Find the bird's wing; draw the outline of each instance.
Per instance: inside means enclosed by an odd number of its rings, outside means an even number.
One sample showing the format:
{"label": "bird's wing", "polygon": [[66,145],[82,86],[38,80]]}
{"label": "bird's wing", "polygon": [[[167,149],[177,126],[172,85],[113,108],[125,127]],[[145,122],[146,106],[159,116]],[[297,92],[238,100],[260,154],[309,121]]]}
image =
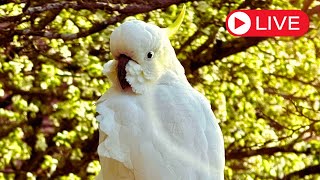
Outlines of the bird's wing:
{"label": "bird's wing", "polygon": [[[224,145],[221,130],[217,122],[211,109],[209,101],[205,97],[190,86],[184,84],[172,83],[168,84],[159,85],[156,92],[153,100],[155,104],[154,106],[150,105],[148,106],[157,111],[154,116],[158,118],[159,126],[158,124],[159,138],[153,142],[161,152],[164,152],[167,163],[172,165],[174,172],[179,172],[182,168],[187,175],[181,179],[188,179],[192,180],[199,179],[223,179],[224,159]],[[159,130],[160,126],[163,130]],[[160,145],[156,143],[160,141]]]}
{"label": "bird's wing", "polygon": [[[150,180],[148,179],[159,180],[156,178],[162,178],[167,179],[164,170],[166,167],[164,162],[159,163],[162,158],[160,152],[153,146],[152,137],[152,128],[148,121],[148,113],[144,111],[143,106],[140,102],[144,102],[143,97],[137,98],[137,96],[109,91],[110,93],[101,97],[97,106],[97,112],[100,114],[96,117],[100,125],[101,134],[105,134],[108,136],[100,139],[102,139],[98,147],[98,153],[102,161],[101,163],[103,178],[108,177],[118,177],[118,179],[112,178],[110,179],[118,180],[122,174],[117,173],[122,172],[131,177],[133,171],[135,180]],[[126,168],[131,172],[129,173],[123,169]]]}
{"label": "bird's wing", "polygon": [[130,169],[132,168],[132,164],[129,157],[130,150],[131,138],[126,138],[127,134],[133,131],[134,126],[130,127],[135,121],[131,121],[132,116],[138,113],[137,107],[132,99],[129,95],[123,95],[120,93],[113,92],[112,90],[100,98],[96,106],[96,109],[99,114],[96,119],[99,121],[99,128],[101,132],[107,135],[107,138],[105,138],[99,143],[98,150],[98,154],[101,156],[114,159],[123,163],[126,167]]}
{"label": "bird's wing", "polygon": [[205,131],[205,135],[208,143],[208,158],[211,169],[214,169],[215,171],[216,172],[212,171],[211,176],[214,180],[215,179],[219,180],[224,178],[225,155],[224,148],[224,144],[223,135],[213,112],[212,112],[210,103],[203,95],[196,91],[195,92],[197,98],[200,103],[203,110],[204,115],[207,120]]}
{"label": "bird's wing", "polygon": [[[131,170],[124,166],[125,165],[117,160],[103,156],[100,156],[100,164],[102,168],[99,174],[96,178],[96,180],[135,180],[133,172]],[[100,131],[99,134],[99,144],[103,142],[107,137],[107,136],[104,132]]]}

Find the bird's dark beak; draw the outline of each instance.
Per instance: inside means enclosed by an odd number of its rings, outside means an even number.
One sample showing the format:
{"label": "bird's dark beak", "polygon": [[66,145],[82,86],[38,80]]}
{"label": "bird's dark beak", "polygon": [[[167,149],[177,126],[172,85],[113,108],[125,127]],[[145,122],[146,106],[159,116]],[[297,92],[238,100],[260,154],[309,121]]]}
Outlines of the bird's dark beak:
{"label": "bird's dark beak", "polygon": [[118,57],[117,61],[118,59],[118,64],[117,69],[118,67],[118,74],[117,72],[118,78],[118,79],[123,90],[127,88],[128,87],[130,87],[130,84],[127,82],[126,77],[126,73],[127,73],[125,69],[125,68],[127,64],[131,58],[123,54],[122,54]]}

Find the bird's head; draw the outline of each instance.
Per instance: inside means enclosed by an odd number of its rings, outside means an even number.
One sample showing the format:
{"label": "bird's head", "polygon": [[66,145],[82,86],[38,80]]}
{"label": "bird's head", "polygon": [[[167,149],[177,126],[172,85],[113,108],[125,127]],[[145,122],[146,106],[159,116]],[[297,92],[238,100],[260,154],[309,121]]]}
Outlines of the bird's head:
{"label": "bird's head", "polygon": [[[173,48],[170,43],[169,38],[171,36],[176,32],[182,22],[185,12],[185,5],[182,11],[176,21],[172,25],[167,28],[161,28],[155,25],[136,20],[128,21],[122,24],[113,31],[110,38],[110,46],[111,52],[116,61],[113,66],[113,73],[117,75],[114,79],[123,90],[130,88],[134,93],[142,93],[148,85],[156,83],[159,78],[167,71],[177,71],[181,72],[181,67],[175,67],[177,63],[180,64],[177,59]],[[112,71],[112,68],[107,67],[108,71]]]}

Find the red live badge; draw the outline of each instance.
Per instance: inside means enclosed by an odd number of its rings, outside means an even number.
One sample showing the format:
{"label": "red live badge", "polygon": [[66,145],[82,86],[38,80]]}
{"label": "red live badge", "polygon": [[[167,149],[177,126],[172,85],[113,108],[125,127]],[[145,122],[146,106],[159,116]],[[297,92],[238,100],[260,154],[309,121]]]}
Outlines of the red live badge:
{"label": "red live badge", "polygon": [[227,18],[226,22],[226,26],[229,33],[235,36],[244,36],[249,37],[258,36],[262,37],[281,36],[302,36],[308,31],[309,27],[309,19],[307,15],[303,11],[297,10],[235,10],[230,13]]}

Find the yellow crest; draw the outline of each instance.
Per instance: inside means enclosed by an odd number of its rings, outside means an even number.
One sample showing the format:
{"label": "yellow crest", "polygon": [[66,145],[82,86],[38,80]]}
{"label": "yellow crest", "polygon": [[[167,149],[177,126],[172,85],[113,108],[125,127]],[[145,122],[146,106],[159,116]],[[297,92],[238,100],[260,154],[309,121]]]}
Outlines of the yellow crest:
{"label": "yellow crest", "polygon": [[181,12],[178,17],[175,21],[173,21],[175,22],[168,27],[163,29],[165,30],[167,35],[169,38],[173,36],[178,30],[183,21],[185,14],[186,8],[185,4],[184,4]]}

